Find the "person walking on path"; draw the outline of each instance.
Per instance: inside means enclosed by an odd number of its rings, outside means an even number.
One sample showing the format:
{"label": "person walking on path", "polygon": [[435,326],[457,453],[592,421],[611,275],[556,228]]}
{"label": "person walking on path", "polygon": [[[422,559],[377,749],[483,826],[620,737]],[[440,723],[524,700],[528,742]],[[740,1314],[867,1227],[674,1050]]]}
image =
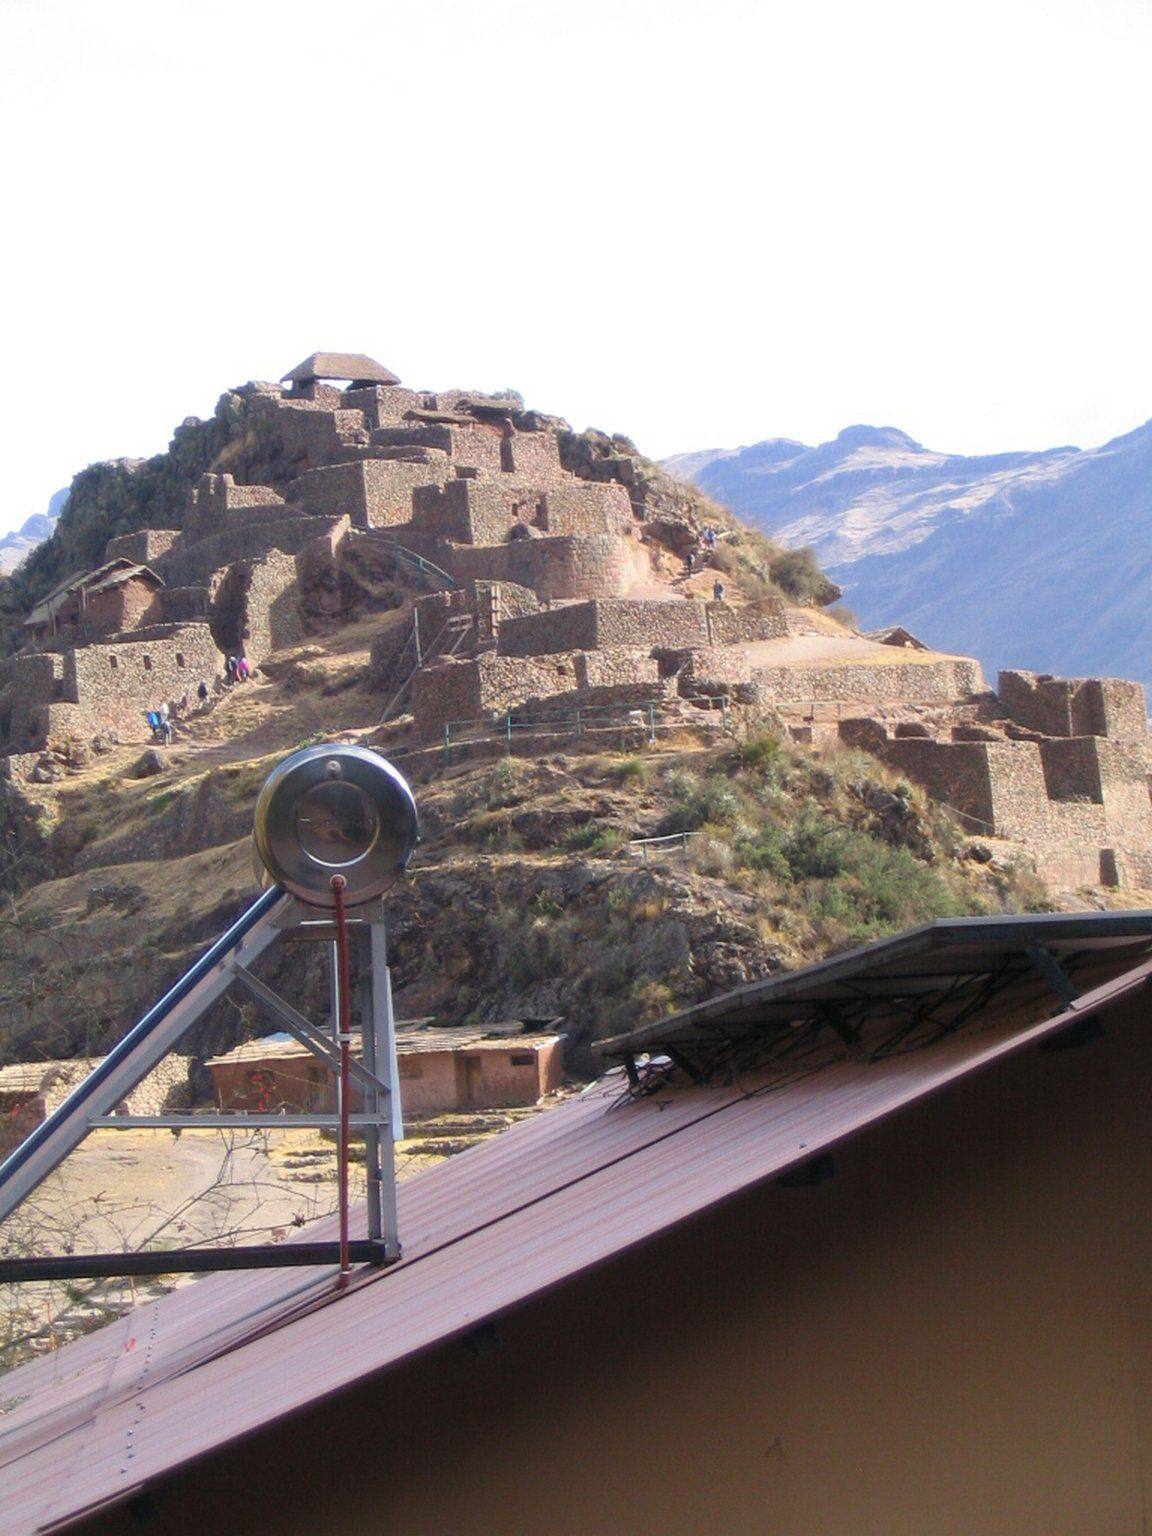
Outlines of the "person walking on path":
{"label": "person walking on path", "polygon": [[714,583],[713,592],[713,597],[716,602],[724,602],[725,588],[722,581],[718,580]]}
{"label": "person walking on path", "polygon": [[250,676],[250,667],[246,656],[242,655],[237,659],[236,668],[236,674],[239,681],[246,682]]}
{"label": "person walking on path", "polygon": [[170,713],[167,701],[161,703],[158,713],[160,722],[160,729],[165,747],[171,745],[173,732],[171,722],[169,717]]}
{"label": "person walking on path", "polygon": [[229,687],[236,680],[238,665],[237,657],[233,654],[229,654],[226,661],[226,683]]}
{"label": "person walking on path", "polygon": [[206,680],[202,679],[198,684],[197,693],[197,697],[201,708],[206,707],[209,697],[209,688]]}

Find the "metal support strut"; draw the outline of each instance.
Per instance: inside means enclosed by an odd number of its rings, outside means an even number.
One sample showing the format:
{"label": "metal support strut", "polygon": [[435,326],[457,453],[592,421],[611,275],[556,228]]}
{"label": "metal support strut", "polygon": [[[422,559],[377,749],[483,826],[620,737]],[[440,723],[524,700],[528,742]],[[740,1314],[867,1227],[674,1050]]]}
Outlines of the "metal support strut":
{"label": "metal support strut", "polygon": [[[18,1208],[94,1129],[306,1127],[337,1129],[339,1137],[340,1241],[140,1252],[0,1259],[0,1282],[245,1268],[340,1264],[340,1283],[345,1285],[352,1262],[389,1263],[399,1258],[393,1155],[402,1127],[383,907],[379,899],[346,912],[337,876],[331,881],[338,898],[334,915],[304,906],[277,886],[265,891],[221,938],[208,949],[53,1112],[0,1165],[0,1223]],[[150,1117],[116,1113],[126,1097],[234,984],[241,986],[271,1020],[292,1034],[322,1062],[338,1086],[337,1113],[178,1113]],[[252,973],[249,966],[275,941],[317,939],[328,942],[333,961],[332,1033],[319,1029]],[[367,1240],[350,1240],[348,1190],[349,1139],[353,1128],[364,1137],[367,1181]],[[361,944],[359,1004],[363,1061],[352,1057],[349,939],[355,936]],[[361,1112],[351,1113],[352,1079],[362,1095]]]}

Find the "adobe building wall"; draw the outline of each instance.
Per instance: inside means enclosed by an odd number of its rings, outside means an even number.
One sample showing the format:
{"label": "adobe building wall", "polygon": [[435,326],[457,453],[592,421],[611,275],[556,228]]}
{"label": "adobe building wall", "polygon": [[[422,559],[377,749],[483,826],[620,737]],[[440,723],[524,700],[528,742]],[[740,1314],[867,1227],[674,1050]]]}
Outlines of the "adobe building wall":
{"label": "adobe building wall", "polygon": [[299,1052],[289,1055],[279,1053],[263,1058],[251,1058],[240,1061],[214,1060],[209,1065],[215,1104],[220,1111],[256,1113],[287,1111],[323,1111],[331,1101],[331,1076],[323,1063],[302,1047]]}
{"label": "adobe building wall", "polygon": [[[67,1096],[98,1066],[103,1058],[76,1058],[30,1063],[23,1068],[9,1067],[0,1072],[0,1155],[5,1155],[62,1103]],[[187,1087],[191,1058],[169,1054],[123,1100],[115,1113],[134,1115],[160,1115],[170,1106],[174,1093]],[[9,1085],[14,1077],[20,1077],[28,1086],[18,1089]]]}
{"label": "adobe building wall", "polygon": [[163,614],[163,589],[158,589],[151,580],[137,577],[88,595],[82,611],[82,621],[86,639],[104,637],[148,623],[161,621]]}
{"label": "adobe building wall", "polygon": [[102,563],[109,563],[118,558],[128,559],[136,563],[152,566],[164,556],[180,548],[184,535],[177,530],[165,529],[144,529],[133,533],[117,536],[106,543],[102,557]]}
{"label": "adobe building wall", "polygon": [[458,1050],[403,1052],[398,1057],[401,1106],[406,1115],[466,1108],[492,1108],[531,1105],[562,1082],[562,1044],[558,1041],[546,1046],[519,1045],[511,1038],[506,1048],[488,1046],[470,1053],[465,1047]]}
{"label": "adobe building wall", "polygon": [[386,527],[409,523],[413,517],[413,494],[418,487],[442,485],[453,478],[453,467],[446,457],[436,456],[425,462],[368,458],[316,468],[290,483],[285,490],[291,499],[312,514],[345,514],[354,526],[362,528]]}
{"label": "adobe building wall", "polygon": [[1139,684],[1118,679],[1069,679],[1008,669],[999,673],[998,690],[1001,704],[1008,714],[1021,725],[1049,736],[1068,737],[1095,735],[1119,740],[1146,741],[1148,733],[1146,705],[1143,688]]}

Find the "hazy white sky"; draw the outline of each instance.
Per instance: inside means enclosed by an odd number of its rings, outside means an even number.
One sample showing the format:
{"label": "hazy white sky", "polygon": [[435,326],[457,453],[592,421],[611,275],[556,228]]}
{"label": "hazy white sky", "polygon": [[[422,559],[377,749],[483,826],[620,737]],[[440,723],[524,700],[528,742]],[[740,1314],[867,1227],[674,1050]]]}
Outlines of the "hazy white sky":
{"label": "hazy white sky", "polygon": [[185,414],[208,415],[224,387],[279,375],[315,348],[368,351],[417,387],[519,388],[533,405],[631,436],[653,456],[781,434],[818,442],[851,422],[894,423],[935,447],[967,452],[1102,441],[1152,416],[1148,163],[1152,10],[1147,0],[785,0],[363,0],[356,6],[282,0],[0,0],[0,132],[4,226],[1,531],[19,523],[90,460],[160,451]]}

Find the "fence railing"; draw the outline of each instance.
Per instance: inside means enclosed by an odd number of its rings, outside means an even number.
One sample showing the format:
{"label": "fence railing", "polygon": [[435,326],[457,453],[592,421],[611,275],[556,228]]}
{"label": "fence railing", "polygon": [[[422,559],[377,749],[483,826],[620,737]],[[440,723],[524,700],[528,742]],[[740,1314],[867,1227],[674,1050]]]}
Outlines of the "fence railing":
{"label": "fence railing", "polygon": [[[657,741],[659,732],[684,728],[693,723],[681,713],[670,714],[667,707],[654,701],[635,706],[575,706],[568,710],[535,712],[526,716],[519,716],[513,712],[476,719],[444,722],[443,731],[443,750],[446,763],[451,762],[452,749],[476,742],[502,739],[510,746],[514,740],[530,735],[582,736],[623,730],[642,731],[651,745]],[[721,712],[721,729],[728,731],[730,722],[727,697],[721,696],[698,696],[687,701]]]}
{"label": "fence railing", "polygon": [[394,556],[398,571],[413,576],[421,590],[451,590],[457,586],[455,579],[446,571],[424,556],[404,546],[391,536],[379,530],[372,529],[361,532],[360,537],[389,549]]}
{"label": "fence railing", "polygon": [[699,830],[683,832],[644,838],[630,839],[627,846],[630,852],[634,852],[646,862],[651,854],[680,851],[687,852],[689,839],[699,835]]}

